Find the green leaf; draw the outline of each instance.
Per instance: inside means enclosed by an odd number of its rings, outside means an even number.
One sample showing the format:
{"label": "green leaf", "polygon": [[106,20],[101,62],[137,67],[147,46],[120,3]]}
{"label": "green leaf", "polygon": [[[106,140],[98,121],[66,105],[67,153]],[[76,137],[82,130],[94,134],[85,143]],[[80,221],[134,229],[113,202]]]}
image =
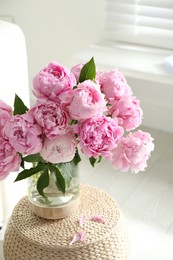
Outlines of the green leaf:
{"label": "green leaf", "polygon": [[28,109],[23,102],[19,97],[19,96],[15,94],[14,106],[14,110],[13,114],[15,115],[19,114],[20,115],[25,114],[28,110]]}
{"label": "green leaf", "polygon": [[21,160],[20,167],[24,169],[25,169],[24,161],[22,157]]}
{"label": "green leaf", "polygon": [[46,167],[43,172],[41,174],[37,182],[37,189],[40,195],[44,197],[46,197],[44,191],[43,193],[44,188],[46,188],[49,184],[49,175],[48,170]]}
{"label": "green leaf", "polygon": [[39,153],[35,154],[34,154],[23,157],[23,160],[27,162],[36,162],[43,161],[43,160]]}
{"label": "green leaf", "polygon": [[17,177],[14,182],[22,180],[27,178],[33,175],[34,175],[34,174],[39,172],[45,168],[45,164],[42,164],[38,165],[35,167],[28,169],[26,169],[19,173]]}
{"label": "green leaf", "polygon": [[71,119],[70,121],[70,125],[73,125],[77,123],[77,120]]}
{"label": "green leaf", "polygon": [[96,73],[96,69],[94,59],[92,56],[91,60],[84,65],[81,70],[79,78],[79,83],[80,83],[86,80],[91,80],[95,79]]}
{"label": "green leaf", "polygon": [[63,193],[65,193],[65,180],[60,171],[58,168],[52,165],[49,165],[49,168],[51,172],[55,175],[56,179],[56,185],[58,189],[59,190]]}
{"label": "green leaf", "polygon": [[72,167],[72,163],[69,164],[68,161],[66,164],[66,162],[64,163],[60,163],[58,164],[58,168],[62,175],[65,181],[66,188],[67,187],[71,186],[70,185],[70,183],[72,179],[73,174],[73,170],[77,168],[76,167],[74,163]]}
{"label": "green leaf", "polygon": [[96,159],[94,157],[90,157],[89,159],[91,166],[92,164],[93,168],[96,162]]}
{"label": "green leaf", "polygon": [[78,150],[76,150],[75,157],[74,155],[73,161],[76,166],[81,160],[80,156],[78,152]]}
{"label": "green leaf", "polygon": [[97,162],[98,163],[100,163],[102,159],[102,156],[99,156]]}
{"label": "green leaf", "polygon": [[21,166],[24,170],[25,169],[25,165],[23,164],[26,162],[24,162],[22,154],[18,152],[18,154],[21,158],[20,168]]}

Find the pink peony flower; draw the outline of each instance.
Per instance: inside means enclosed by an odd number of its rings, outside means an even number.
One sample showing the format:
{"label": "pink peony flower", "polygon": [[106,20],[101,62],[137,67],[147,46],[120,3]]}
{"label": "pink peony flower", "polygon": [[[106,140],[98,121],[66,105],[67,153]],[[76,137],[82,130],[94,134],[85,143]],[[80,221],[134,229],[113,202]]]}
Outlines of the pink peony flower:
{"label": "pink peony flower", "polygon": [[147,166],[147,160],[149,159],[151,151],[155,150],[154,149],[153,139],[149,133],[145,132],[139,130],[139,131],[132,133],[131,133],[126,137],[122,138],[122,139],[117,148],[116,148],[111,152],[113,153],[112,162],[115,169],[119,169],[125,172],[127,172],[130,168],[132,172],[137,173],[140,171],[144,171]]}
{"label": "pink peony flower", "polygon": [[78,81],[82,67],[85,65],[83,64],[78,64],[74,66],[73,66],[71,70],[71,71],[73,74],[76,80],[77,81]]}
{"label": "pink peony flower", "polygon": [[48,101],[44,102],[37,102],[37,103],[30,111],[30,112],[34,117],[36,121],[43,129],[44,134],[50,139],[56,138],[57,135],[63,135],[67,133],[69,125],[68,126],[69,118],[69,117],[66,112],[62,108],[60,105],[52,101]]}
{"label": "pink peony flower", "polygon": [[7,140],[3,137],[0,134],[0,180],[2,180],[6,178],[8,176],[10,172],[18,171],[20,167],[21,160],[20,156],[19,156],[11,145],[8,140]]}
{"label": "pink peony flower", "polygon": [[104,99],[104,95],[101,93],[99,85],[96,84],[90,80],[86,80],[78,85],[77,90],[76,88],[73,92],[73,97],[69,106],[69,112],[71,117],[76,120],[87,119],[96,116],[102,115],[103,112],[107,110],[106,105],[106,103]]}
{"label": "pink peony flower", "polygon": [[100,83],[101,89],[105,95],[107,99],[110,104],[113,104],[123,96],[126,95],[132,95],[132,91],[125,78],[118,70],[115,69],[108,72],[97,74],[97,79],[98,79]]}
{"label": "pink peony flower", "polygon": [[23,154],[34,154],[40,152],[42,145],[41,137],[40,136],[42,133],[41,127],[38,124],[34,123],[34,119],[31,115],[27,113],[27,114],[12,116],[8,121],[5,126],[2,130],[3,135],[8,139],[9,139],[9,142],[17,152],[19,152]]}
{"label": "pink peony flower", "polygon": [[74,85],[75,87],[76,81],[74,75],[66,68],[60,65],[55,62],[52,62],[47,65],[47,67],[43,68],[33,80],[33,92],[36,97],[40,99],[46,99],[61,103],[63,101],[67,103],[71,96],[71,91],[73,88]]}
{"label": "pink peony flower", "polygon": [[134,97],[129,96],[125,96],[123,97],[115,103],[115,105],[109,109],[109,113],[112,117],[113,118],[117,118],[119,123],[125,130],[129,131],[136,128],[137,127],[141,124],[143,112],[139,105],[139,101]]}
{"label": "pink peony flower", "polygon": [[83,152],[88,158],[92,157],[97,158],[98,156],[102,156],[106,158],[110,158],[111,156],[111,150],[116,147],[119,140],[122,137],[123,133],[123,129],[120,125],[119,127],[118,124],[114,119],[104,116],[96,118],[88,119],[82,122],[80,128],[79,136],[80,140],[80,145]]}
{"label": "pink peony flower", "polygon": [[0,130],[4,127],[6,123],[10,116],[12,116],[13,111],[11,107],[1,100],[0,101]]}
{"label": "pink peony flower", "polygon": [[45,160],[52,163],[56,163],[67,162],[71,161],[74,157],[76,150],[77,144],[76,140],[72,134],[71,133],[67,133],[66,135],[61,136],[57,136],[55,139],[51,140],[47,138],[45,138],[43,148],[40,153],[44,160]]}

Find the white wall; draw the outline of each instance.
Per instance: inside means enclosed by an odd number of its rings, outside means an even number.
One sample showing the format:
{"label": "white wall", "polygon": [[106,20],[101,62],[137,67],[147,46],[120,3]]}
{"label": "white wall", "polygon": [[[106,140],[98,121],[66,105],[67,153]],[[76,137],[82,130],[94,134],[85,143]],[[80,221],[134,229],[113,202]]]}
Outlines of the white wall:
{"label": "white wall", "polygon": [[92,43],[99,39],[103,29],[104,23],[104,8],[105,0],[29,0],[0,0],[0,16],[12,16],[15,23],[19,25],[25,34],[28,54],[28,62],[30,82],[31,84],[31,80],[40,69],[50,61],[54,60],[65,65],[69,66],[72,55]]}

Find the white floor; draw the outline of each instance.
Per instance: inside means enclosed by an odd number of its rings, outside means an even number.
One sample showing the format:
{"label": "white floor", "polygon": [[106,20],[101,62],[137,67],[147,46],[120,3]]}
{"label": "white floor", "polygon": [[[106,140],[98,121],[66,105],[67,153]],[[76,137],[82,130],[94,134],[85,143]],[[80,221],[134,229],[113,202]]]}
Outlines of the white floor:
{"label": "white floor", "polygon": [[[127,222],[130,234],[131,250],[129,260],[173,260],[173,134],[168,133],[152,129],[143,128],[143,130],[149,131],[155,139],[155,149],[148,163],[148,167],[145,172],[134,175],[127,173],[122,173],[113,171],[110,165],[106,162],[97,164],[94,169],[84,159],[81,163],[80,170],[81,182],[84,183],[94,185],[110,193],[119,203]],[[1,253],[0,251],[0,260],[2,260]]]}

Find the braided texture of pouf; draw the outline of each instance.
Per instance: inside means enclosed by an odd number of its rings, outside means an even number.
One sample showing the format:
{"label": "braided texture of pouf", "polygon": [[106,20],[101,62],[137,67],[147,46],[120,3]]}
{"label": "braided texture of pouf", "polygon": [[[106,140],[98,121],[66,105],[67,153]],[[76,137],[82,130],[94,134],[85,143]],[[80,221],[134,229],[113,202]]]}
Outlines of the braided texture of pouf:
{"label": "braided texture of pouf", "polygon": [[[129,251],[129,243],[127,229],[121,212],[119,206],[116,201],[103,191],[95,187],[87,185],[81,185],[80,190],[80,204],[78,209],[74,214],[69,217],[58,220],[47,220],[34,215],[30,208],[28,199],[25,197],[19,201],[14,210],[6,230],[3,244],[5,260],[87,260],[115,260],[124,260],[128,259]],[[71,245],[69,244],[75,233],[80,231],[82,230],[87,234],[87,239],[83,242],[77,242]],[[106,223],[102,223],[91,221],[92,216],[99,215],[103,217]],[[87,220],[83,226],[79,226],[79,220],[83,215],[87,216]]]}

